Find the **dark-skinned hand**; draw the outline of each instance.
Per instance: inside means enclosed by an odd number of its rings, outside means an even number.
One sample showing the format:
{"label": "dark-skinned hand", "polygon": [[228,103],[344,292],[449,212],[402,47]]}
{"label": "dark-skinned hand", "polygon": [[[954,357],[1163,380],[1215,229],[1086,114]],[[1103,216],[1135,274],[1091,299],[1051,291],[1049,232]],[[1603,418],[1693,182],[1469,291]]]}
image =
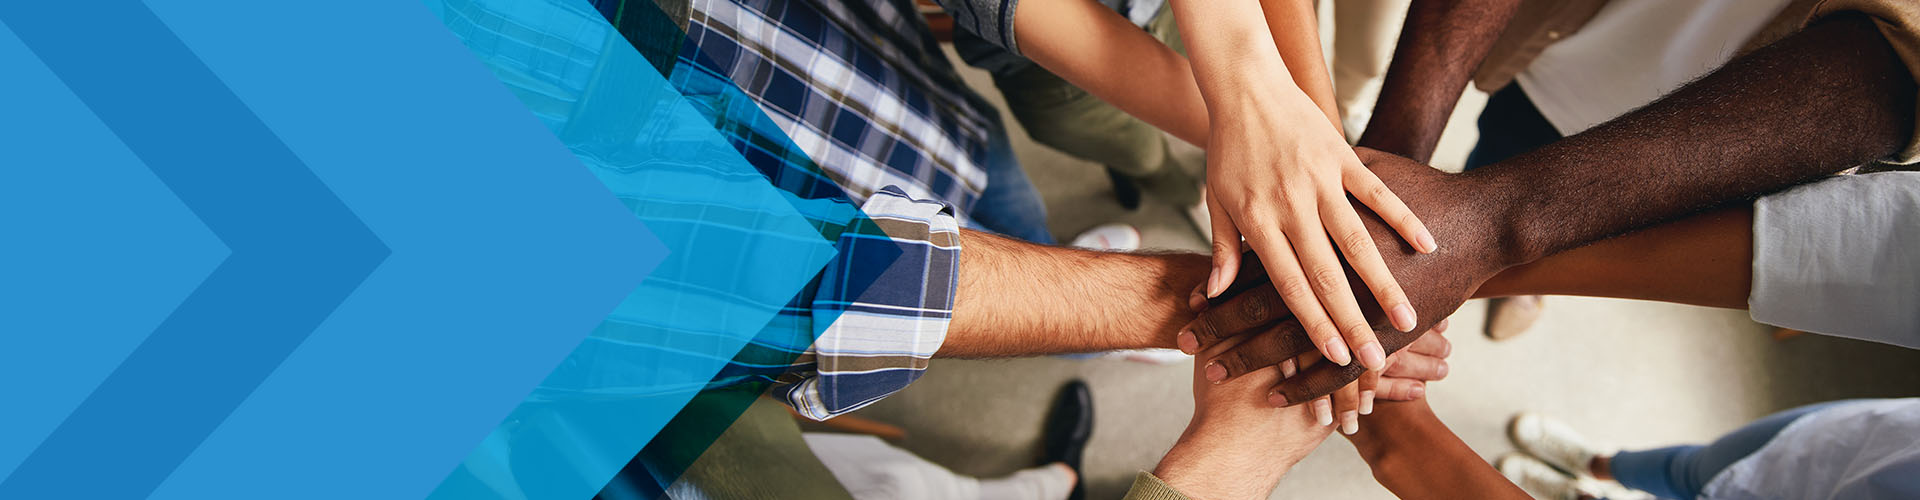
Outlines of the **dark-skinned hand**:
{"label": "dark-skinned hand", "polygon": [[[1421,255],[1397,237],[1387,224],[1362,206],[1356,206],[1373,238],[1368,244],[1378,246],[1396,280],[1403,285],[1422,322],[1409,333],[1395,329],[1376,306],[1363,311],[1388,354],[1396,353],[1459,308],[1483,282],[1517,262],[1509,257],[1499,213],[1488,208],[1506,204],[1480,203],[1482,196],[1497,196],[1502,190],[1489,187],[1470,174],[1449,174],[1408,159],[1365,148],[1356,148],[1357,155],[1425,222],[1439,240],[1438,251]],[[1226,380],[1318,350],[1298,320],[1289,316],[1280,289],[1312,289],[1313,285],[1304,281],[1275,284],[1267,281],[1257,259],[1245,259],[1239,281],[1212,301],[1194,300],[1202,313],[1180,333],[1178,342],[1182,349],[1204,350],[1224,341],[1234,344],[1204,367],[1208,379]],[[1280,406],[1293,406],[1330,394],[1361,378],[1366,370],[1357,364],[1316,363],[1274,385],[1268,401]],[[1370,304],[1371,297],[1361,296],[1359,303]]]}

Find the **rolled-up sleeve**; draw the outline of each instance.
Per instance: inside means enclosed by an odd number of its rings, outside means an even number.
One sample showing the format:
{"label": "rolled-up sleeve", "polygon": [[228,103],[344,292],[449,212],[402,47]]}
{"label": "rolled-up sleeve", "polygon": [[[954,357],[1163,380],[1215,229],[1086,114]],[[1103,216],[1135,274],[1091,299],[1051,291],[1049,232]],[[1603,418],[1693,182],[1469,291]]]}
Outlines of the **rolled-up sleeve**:
{"label": "rolled-up sleeve", "polygon": [[1754,251],[1749,310],[1754,321],[1805,331],[1892,344],[1910,348],[1920,347],[1920,251],[1920,172],[1891,172],[1840,176],[1762,198],[1755,203],[1753,228]]}
{"label": "rolled-up sleeve", "polygon": [[1014,14],[1019,0],[934,0],[953,17],[956,25],[983,40],[1015,54],[1019,53],[1013,25]]}
{"label": "rolled-up sleeve", "polygon": [[772,393],[808,418],[825,419],[866,406],[907,387],[922,374],[945,338],[952,313],[960,250],[958,224],[950,207],[940,202],[914,199],[890,186],[874,193],[861,207],[866,216],[849,225],[837,242],[838,254],[821,274],[818,290],[811,303],[811,316],[819,334],[812,347],[795,360],[794,369],[778,379]]}

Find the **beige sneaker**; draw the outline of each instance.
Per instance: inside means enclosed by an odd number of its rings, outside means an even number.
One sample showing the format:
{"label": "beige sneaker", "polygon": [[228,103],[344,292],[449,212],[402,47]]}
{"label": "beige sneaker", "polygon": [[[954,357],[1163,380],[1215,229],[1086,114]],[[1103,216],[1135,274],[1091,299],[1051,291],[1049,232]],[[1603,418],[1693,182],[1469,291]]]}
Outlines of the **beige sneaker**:
{"label": "beige sneaker", "polygon": [[1517,414],[1508,424],[1508,433],[1514,444],[1523,451],[1568,474],[1578,476],[1589,476],[1591,460],[1608,452],[1593,445],[1569,426],[1556,420],[1530,413]]}
{"label": "beige sneaker", "polygon": [[1576,500],[1598,498],[1586,486],[1581,479],[1570,476],[1545,463],[1523,454],[1511,453],[1496,459],[1495,466],[1501,474],[1536,498],[1544,500]]}
{"label": "beige sneaker", "polygon": [[1507,297],[1491,299],[1488,304],[1488,318],[1485,329],[1485,334],[1489,339],[1498,341],[1516,337],[1527,331],[1541,315],[1544,304],[1542,296],[1534,295]]}

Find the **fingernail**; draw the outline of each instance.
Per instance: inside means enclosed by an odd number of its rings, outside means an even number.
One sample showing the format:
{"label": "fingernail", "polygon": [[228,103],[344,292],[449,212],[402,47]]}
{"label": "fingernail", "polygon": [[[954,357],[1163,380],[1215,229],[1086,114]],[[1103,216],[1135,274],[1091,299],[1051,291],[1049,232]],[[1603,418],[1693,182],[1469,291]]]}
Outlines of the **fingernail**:
{"label": "fingernail", "polygon": [[1338,365],[1345,366],[1351,363],[1351,356],[1344,342],[1339,337],[1334,337],[1327,340],[1325,344],[1320,347],[1326,358]]}
{"label": "fingernail", "polygon": [[1438,364],[1436,370],[1436,379],[1442,379],[1446,377],[1451,369],[1446,363],[1442,362]]}
{"label": "fingernail", "polygon": [[1418,399],[1423,397],[1425,393],[1424,385],[1415,385],[1409,389],[1409,396],[1414,399]]}
{"label": "fingernail", "polygon": [[1217,384],[1224,380],[1227,375],[1227,370],[1215,361],[1207,365],[1204,370],[1205,377],[1211,382]]}
{"label": "fingernail", "polygon": [[1318,424],[1322,426],[1330,426],[1333,422],[1333,416],[1330,402],[1323,398],[1314,402],[1312,409]]}
{"label": "fingernail", "polygon": [[1216,268],[1211,271],[1207,286],[1207,298],[1213,298],[1218,296],[1223,290],[1224,286],[1220,281],[1221,269]]}
{"label": "fingernail", "polygon": [[1197,288],[1190,294],[1188,306],[1189,305],[1191,311],[1198,312],[1203,310],[1206,304],[1207,297],[1204,295],[1203,290]]}
{"label": "fingernail", "polygon": [[1180,351],[1186,354],[1195,354],[1199,348],[1196,336],[1189,330],[1184,329],[1176,336],[1176,344]]}
{"label": "fingernail", "polygon": [[1419,243],[1424,248],[1423,253],[1431,253],[1437,250],[1437,244],[1431,233],[1423,230],[1418,236]]}
{"label": "fingernail", "polygon": [[1275,407],[1286,407],[1288,404],[1286,397],[1282,394],[1276,391],[1275,392],[1271,392],[1268,398],[1268,402]]}
{"label": "fingernail", "polygon": [[1370,370],[1384,370],[1386,362],[1384,352],[1379,342],[1371,342],[1358,348],[1359,357],[1362,366]]}
{"label": "fingernail", "polygon": [[1341,432],[1346,435],[1352,435],[1358,431],[1357,415],[1354,411],[1343,412],[1341,419]]}
{"label": "fingernail", "polygon": [[1287,359],[1279,365],[1281,373],[1283,378],[1289,378],[1293,376],[1297,373],[1297,367],[1295,361],[1292,359]]}
{"label": "fingernail", "polygon": [[1358,412],[1362,415],[1370,415],[1373,411],[1376,392],[1371,390],[1361,391],[1360,398],[1360,402]]}
{"label": "fingernail", "polygon": [[1394,307],[1390,315],[1395,328],[1403,332],[1411,332],[1417,325],[1417,318],[1414,309],[1407,304],[1403,303]]}

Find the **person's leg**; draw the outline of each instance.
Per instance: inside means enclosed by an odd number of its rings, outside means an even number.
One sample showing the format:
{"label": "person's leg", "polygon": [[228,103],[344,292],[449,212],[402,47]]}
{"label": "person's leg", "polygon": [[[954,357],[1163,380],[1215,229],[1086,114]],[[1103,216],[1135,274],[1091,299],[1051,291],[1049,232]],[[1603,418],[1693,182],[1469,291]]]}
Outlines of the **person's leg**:
{"label": "person's leg", "polygon": [[1392,55],[1411,0],[1333,0],[1333,51],[1331,67],[1338,109],[1349,138],[1357,138],[1367,122]]}
{"label": "person's leg", "polygon": [[988,185],[967,215],[972,223],[982,229],[1039,244],[1054,244],[1055,240],[1048,228],[1045,203],[1012,152],[1010,143],[1003,129],[995,129],[985,157],[979,163],[988,175]]}
{"label": "person's leg", "polygon": [[1478,119],[1479,137],[1465,164],[1465,169],[1469,170],[1499,162],[1550,144],[1563,138],[1559,132],[1539,111],[1518,83],[1511,83],[1490,95]]}
{"label": "person's leg", "polygon": [[1070,469],[1059,464],[1051,464],[1025,469],[998,479],[979,479],[954,473],[948,469],[872,436],[824,433],[805,433],[804,438],[807,445],[856,500],[911,498],[963,500],[998,499],[1064,500],[1076,479]]}
{"label": "person's leg", "polygon": [[1694,499],[1713,477],[1734,463],[1758,450],[1792,422],[1804,416],[1844,401],[1837,401],[1804,406],[1776,413],[1754,421],[1704,446],[1694,445],[1678,446],[1638,451],[1622,451],[1610,457],[1595,457],[1590,467],[1596,477],[1615,479],[1624,485],[1668,499]]}

